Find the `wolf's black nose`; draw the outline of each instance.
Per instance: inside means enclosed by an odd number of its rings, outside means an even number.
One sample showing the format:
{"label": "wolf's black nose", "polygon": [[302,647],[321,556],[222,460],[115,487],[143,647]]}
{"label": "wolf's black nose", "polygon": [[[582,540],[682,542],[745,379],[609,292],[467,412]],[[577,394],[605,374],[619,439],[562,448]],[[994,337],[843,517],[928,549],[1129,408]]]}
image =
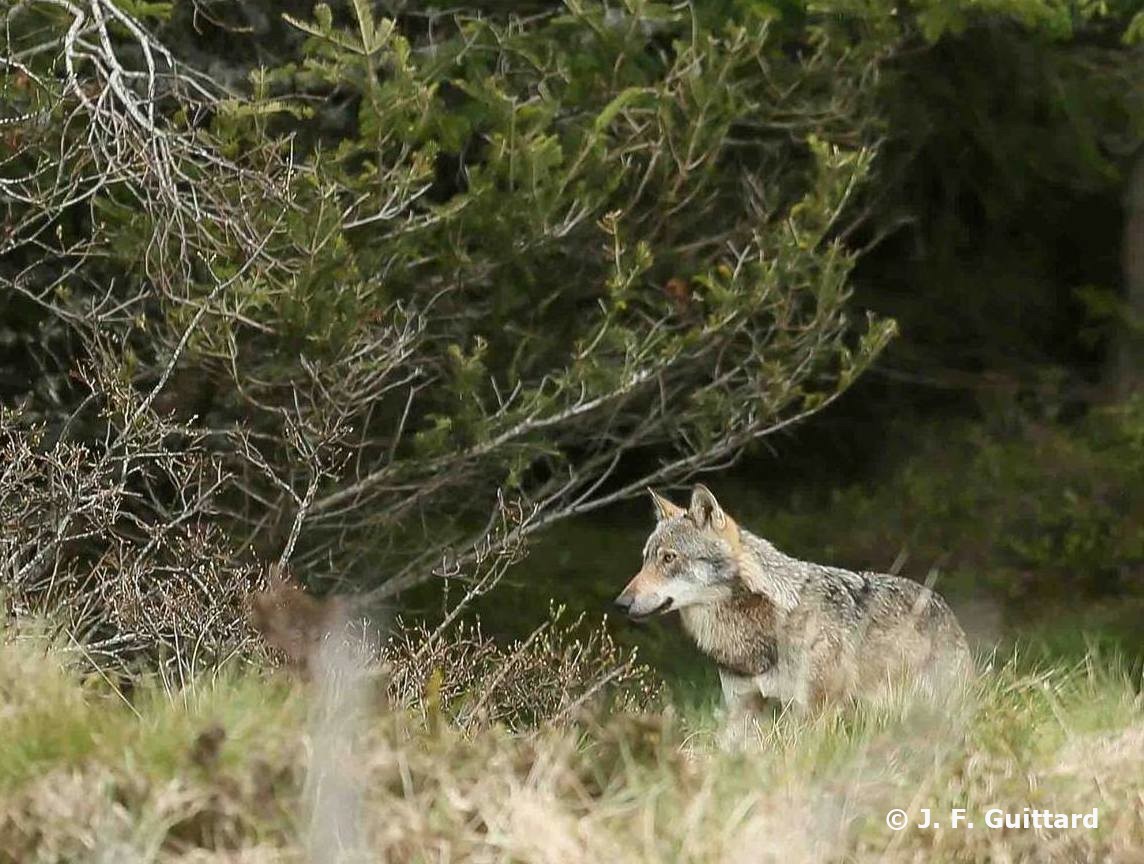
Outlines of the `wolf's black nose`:
{"label": "wolf's black nose", "polygon": [[627,614],[631,607],[633,601],[622,596],[616,598],[614,604],[622,613]]}

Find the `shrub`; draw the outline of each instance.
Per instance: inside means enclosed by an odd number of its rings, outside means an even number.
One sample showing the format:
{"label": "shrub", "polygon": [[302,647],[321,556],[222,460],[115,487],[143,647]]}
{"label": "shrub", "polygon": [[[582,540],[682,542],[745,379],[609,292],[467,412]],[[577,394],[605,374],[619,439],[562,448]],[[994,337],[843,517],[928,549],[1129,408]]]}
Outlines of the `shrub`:
{"label": "shrub", "polygon": [[[857,43],[828,15],[777,33],[755,16],[708,26],[681,10],[638,4],[626,13],[579,3],[560,15],[377,17],[368,3],[315,7],[312,20],[284,16],[282,54],[265,68],[244,69],[222,51],[210,78],[193,65],[210,42],[187,42],[164,4],[33,2],[16,8],[3,36],[0,89],[11,95],[0,246],[6,343],[33,349],[27,382],[7,386],[4,434],[24,479],[4,475],[5,565],[14,609],[67,608],[100,646],[218,661],[245,644],[235,598],[258,580],[267,560],[289,565],[305,579],[346,581],[381,600],[436,574],[479,580],[477,558],[499,555],[541,528],[734,458],[745,444],[829,405],[890,339],[890,321],[855,325],[846,311],[853,254],[842,242],[848,205],[869,168],[876,133],[864,108],[883,45]],[[502,532],[498,494],[519,516]]]}

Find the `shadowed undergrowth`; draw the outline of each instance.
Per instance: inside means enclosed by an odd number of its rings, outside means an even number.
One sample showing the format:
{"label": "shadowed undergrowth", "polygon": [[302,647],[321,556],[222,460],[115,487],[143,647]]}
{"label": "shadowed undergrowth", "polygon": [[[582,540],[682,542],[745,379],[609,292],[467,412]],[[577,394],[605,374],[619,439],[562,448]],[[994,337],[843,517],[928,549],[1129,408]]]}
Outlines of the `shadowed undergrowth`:
{"label": "shadowed undergrowth", "polygon": [[[355,860],[565,862],[589,861],[1056,860],[1128,860],[1144,842],[1144,805],[1137,786],[1144,771],[1144,721],[1138,689],[1115,660],[1092,657],[1075,667],[1033,669],[1011,660],[938,707],[901,699],[888,705],[806,721],[782,716],[735,753],[718,750],[715,718],[664,713],[593,714],[523,732],[484,723],[462,735],[447,718],[427,719],[424,705],[388,708],[376,677],[362,677],[346,703],[336,689],[233,669],[169,694],[157,685],[140,684],[128,703],[97,679],[83,681],[64,652],[37,636],[9,636],[0,653],[0,861],[307,861],[309,849],[339,861],[314,795],[321,780],[335,777],[360,822],[352,827]],[[1098,829],[986,829],[983,814],[992,806],[1017,813],[1024,807],[1101,815]],[[938,815],[964,806],[977,828],[888,830],[883,819],[892,807]],[[332,727],[315,720],[344,704],[353,706],[354,720],[338,719],[339,742],[322,741]]]}

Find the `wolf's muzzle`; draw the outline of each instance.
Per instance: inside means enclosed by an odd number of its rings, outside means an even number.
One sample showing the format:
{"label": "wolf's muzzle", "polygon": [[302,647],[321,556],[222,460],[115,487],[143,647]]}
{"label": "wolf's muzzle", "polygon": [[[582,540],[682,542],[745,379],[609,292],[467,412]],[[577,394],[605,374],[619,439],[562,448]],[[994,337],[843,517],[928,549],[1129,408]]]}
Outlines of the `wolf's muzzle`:
{"label": "wolf's muzzle", "polygon": [[634,601],[633,599],[626,597],[622,594],[614,600],[614,604],[623,614],[627,615]]}
{"label": "wolf's muzzle", "polygon": [[656,607],[646,612],[633,612],[631,608],[635,600],[628,599],[622,595],[616,599],[615,604],[619,609],[633,621],[638,621],[646,619],[669,610],[673,604],[673,598],[667,598],[660,604]]}

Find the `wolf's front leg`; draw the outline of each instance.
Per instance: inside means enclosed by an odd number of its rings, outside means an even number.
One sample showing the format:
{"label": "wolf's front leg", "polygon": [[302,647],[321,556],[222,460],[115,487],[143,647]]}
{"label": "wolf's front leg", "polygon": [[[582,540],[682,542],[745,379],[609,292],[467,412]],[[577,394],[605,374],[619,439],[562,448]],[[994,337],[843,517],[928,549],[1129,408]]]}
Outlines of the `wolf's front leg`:
{"label": "wolf's front leg", "polygon": [[719,673],[724,705],[723,725],[719,737],[719,743],[722,749],[737,749],[753,737],[758,731],[757,722],[762,716],[768,696],[761,690],[759,678],[742,676],[720,669]]}

